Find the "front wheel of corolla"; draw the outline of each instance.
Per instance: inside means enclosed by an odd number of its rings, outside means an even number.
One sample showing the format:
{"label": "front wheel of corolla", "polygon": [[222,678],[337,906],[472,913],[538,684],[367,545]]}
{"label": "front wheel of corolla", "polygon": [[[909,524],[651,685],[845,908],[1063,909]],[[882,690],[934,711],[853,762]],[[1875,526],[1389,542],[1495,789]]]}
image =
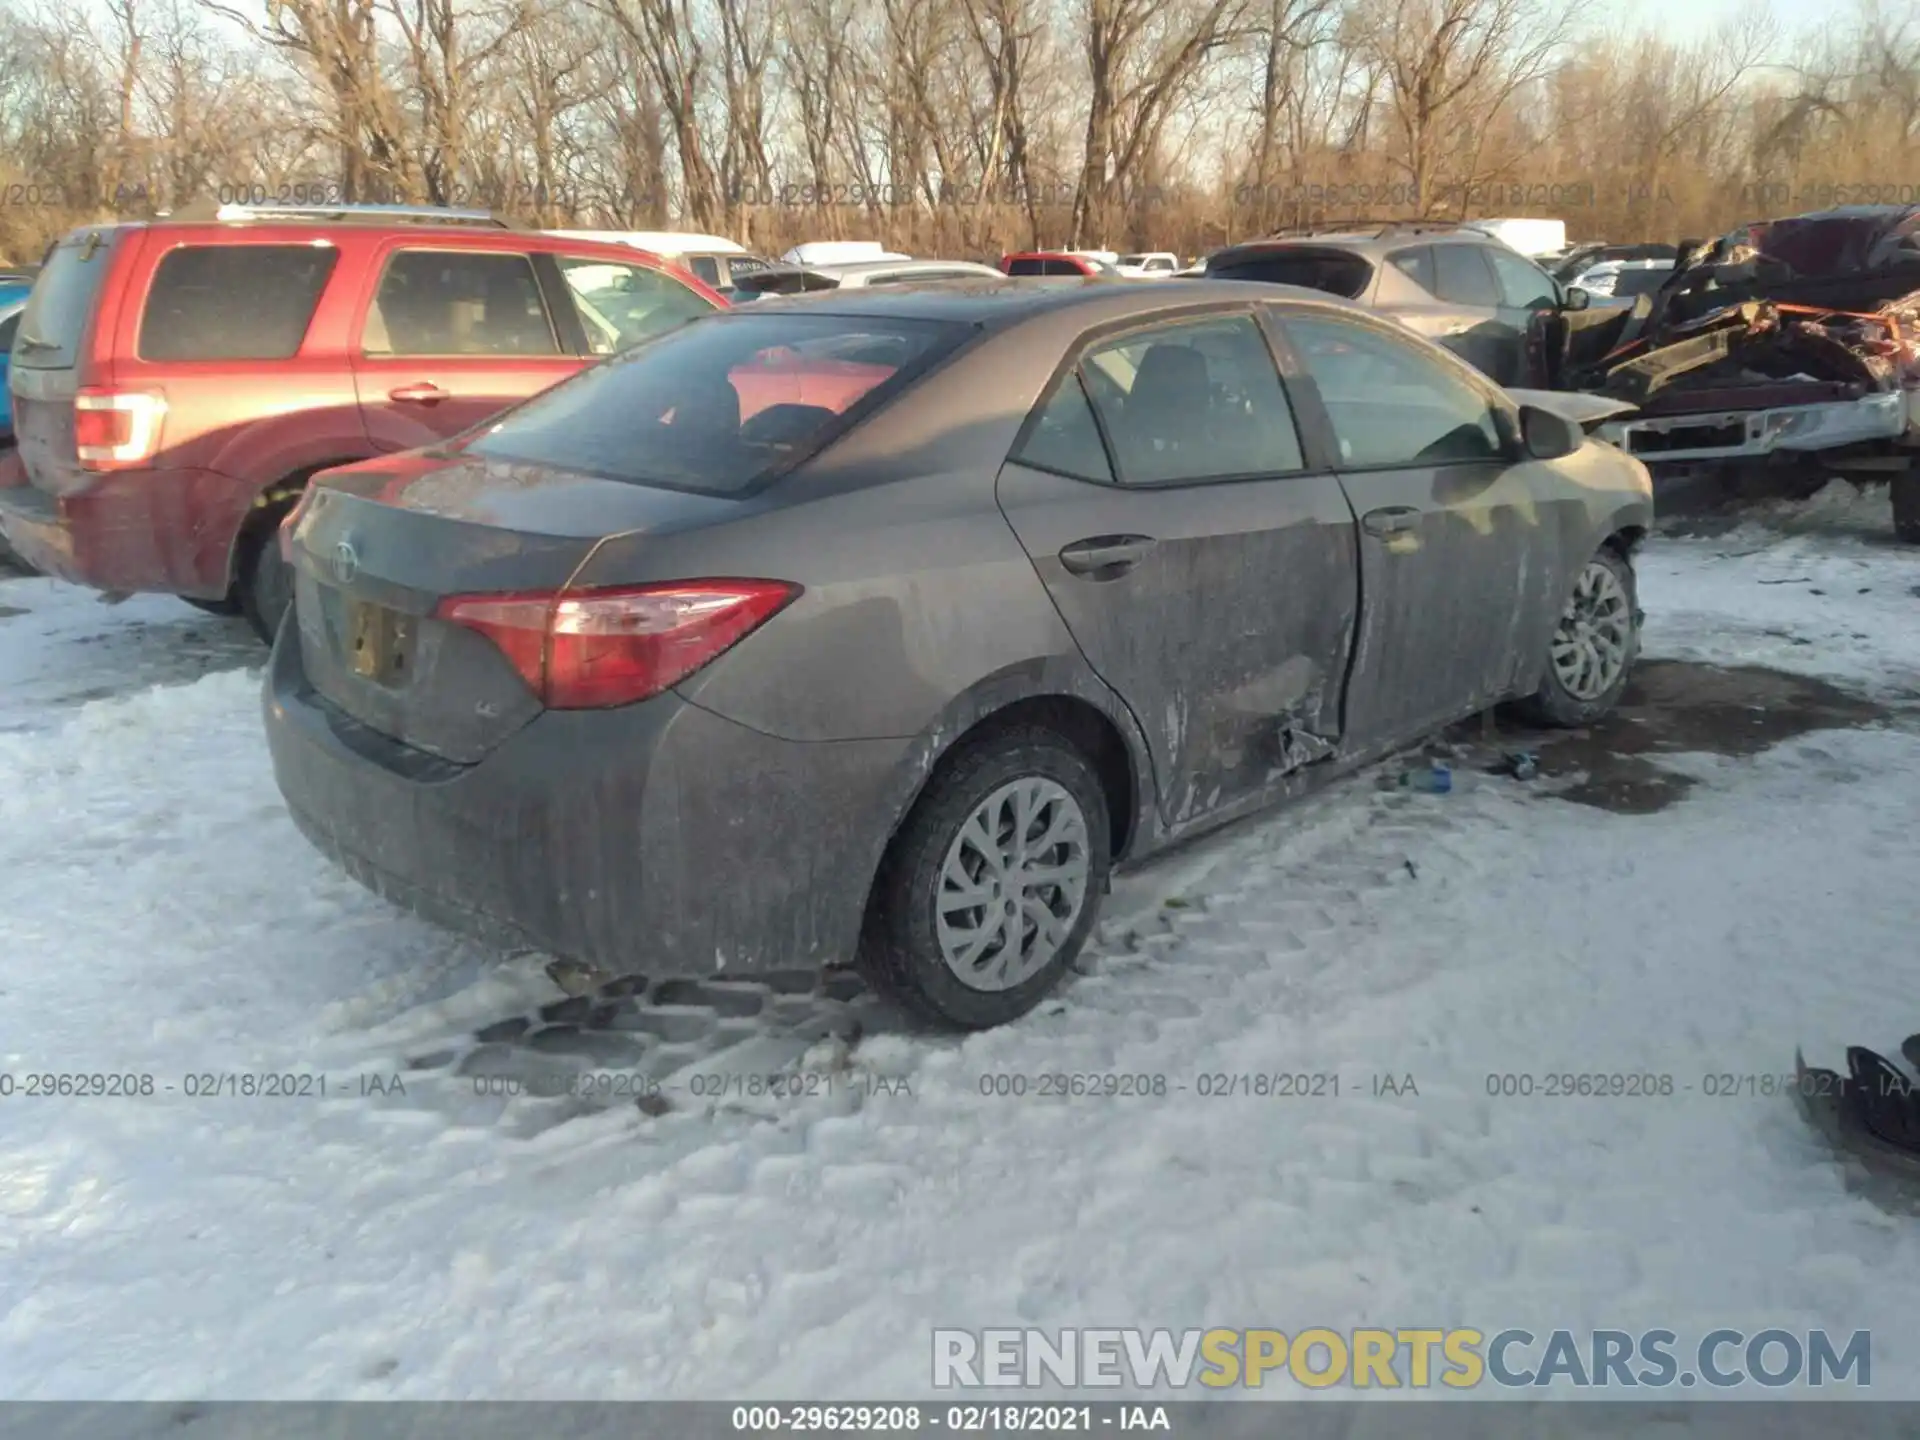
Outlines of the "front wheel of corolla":
{"label": "front wheel of corolla", "polygon": [[1103,789],[1091,764],[1070,742],[1046,728],[1005,729],[966,746],[949,759],[914,807],[882,862],[864,948],[864,966],[879,990],[919,1016],[950,1028],[986,1029],[1026,1014],[1056,987],[1084,944],[1107,886],[1111,830]]}
{"label": "front wheel of corolla", "polygon": [[1519,706],[1526,719],[1547,726],[1576,727],[1594,723],[1612,710],[1625,689],[1638,652],[1639,632],[1635,577],[1631,562],[1610,546],[1602,546],[1578,572],[1550,642],[1548,661],[1539,689]]}

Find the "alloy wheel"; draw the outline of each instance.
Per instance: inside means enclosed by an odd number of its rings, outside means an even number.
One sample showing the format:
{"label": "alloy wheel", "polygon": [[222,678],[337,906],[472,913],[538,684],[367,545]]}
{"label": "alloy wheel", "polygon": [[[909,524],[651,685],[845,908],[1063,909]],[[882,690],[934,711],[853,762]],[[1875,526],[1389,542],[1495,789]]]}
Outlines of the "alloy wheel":
{"label": "alloy wheel", "polygon": [[1564,611],[1552,643],[1552,662],[1557,680],[1570,696],[1582,702],[1598,699],[1618,682],[1628,663],[1633,624],[1631,607],[1624,585],[1614,567],[1597,558],[1585,565]]}
{"label": "alloy wheel", "polygon": [[1086,816],[1070,792],[1050,779],[1035,776],[1014,780],[995,789],[959,828],[942,861],[935,899],[937,938],[944,963],[962,983],[973,990],[998,991],[1014,988],[1043,969],[1071,936],[1086,899],[1091,860]]}

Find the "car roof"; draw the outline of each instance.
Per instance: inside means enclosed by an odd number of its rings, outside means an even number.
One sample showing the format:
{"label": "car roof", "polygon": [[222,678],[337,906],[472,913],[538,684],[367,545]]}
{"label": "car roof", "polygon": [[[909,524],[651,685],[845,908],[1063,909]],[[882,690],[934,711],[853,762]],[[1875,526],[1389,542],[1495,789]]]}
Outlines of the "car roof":
{"label": "car roof", "polygon": [[624,244],[666,257],[719,256],[749,255],[745,247],[725,237],[691,232],[625,232],[606,230],[553,230],[546,233],[572,239]]}
{"label": "car roof", "polygon": [[1043,313],[1085,308],[1089,325],[1142,318],[1210,305],[1243,305],[1254,299],[1301,301],[1343,309],[1362,316],[1369,313],[1354,303],[1305,287],[1238,281],[1196,280],[1183,287],[1148,286],[1107,277],[1010,277],[996,275],[934,283],[910,289],[885,287],[844,289],[811,298],[773,296],[733,313],[741,315],[765,314],[800,301],[808,314],[955,322],[994,330]]}
{"label": "car roof", "polygon": [[[416,207],[386,207],[360,206],[351,218],[331,218],[326,214],[266,213],[250,216],[162,216],[149,220],[104,222],[73,227],[61,238],[64,245],[95,233],[110,237],[115,230],[152,230],[168,233],[188,232],[210,238],[223,235],[272,236],[285,235],[309,241],[316,232],[341,235],[368,234],[384,239],[397,234],[430,239],[440,245],[459,237],[481,248],[508,240],[513,246],[535,251],[562,249],[594,256],[610,264],[644,262],[672,265],[675,257],[663,256],[617,240],[573,238],[555,232],[450,218],[446,223],[406,218]],[[391,220],[378,213],[383,210],[392,211]]]}
{"label": "car roof", "polygon": [[1409,230],[1384,234],[1358,231],[1312,235],[1273,237],[1250,240],[1226,247],[1209,257],[1209,262],[1227,255],[1238,256],[1293,249],[1340,249],[1366,257],[1376,257],[1415,246],[1436,245],[1470,245],[1510,250],[1503,242],[1483,232],[1468,230]]}

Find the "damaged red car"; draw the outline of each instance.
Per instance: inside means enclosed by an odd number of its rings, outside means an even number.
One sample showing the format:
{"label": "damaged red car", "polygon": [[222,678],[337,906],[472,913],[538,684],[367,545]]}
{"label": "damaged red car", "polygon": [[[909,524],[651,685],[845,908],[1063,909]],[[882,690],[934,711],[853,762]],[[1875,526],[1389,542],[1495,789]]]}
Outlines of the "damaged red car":
{"label": "damaged red car", "polygon": [[1637,298],[1632,310],[1592,322],[1568,335],[1564,384],[1631,403],[1638,412],[1601,432],[1651,467],[1786,465],[1889,483],[1897,533],[1904,541],[1920,542],[1920,305],[1920,206],[1858,206],[1746,225],[1712,243],[1686,242],[1673,274],[1657,293]]}

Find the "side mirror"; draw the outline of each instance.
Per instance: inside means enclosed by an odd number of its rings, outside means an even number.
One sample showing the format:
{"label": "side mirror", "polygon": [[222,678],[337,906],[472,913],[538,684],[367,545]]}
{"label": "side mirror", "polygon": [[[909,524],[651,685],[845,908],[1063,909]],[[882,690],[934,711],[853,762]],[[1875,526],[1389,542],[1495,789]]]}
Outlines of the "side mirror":
{"label": "side mirror", "polygon": [[1567,288],[1563,295],[1562,308],[1569,311],[1582,311],[1590,307],[1592,297],[1590,292],[1576,286]]}
{"label": "side mirror", "polygon": [[1570,420],[1552,411],[1533,406],[1523,406],[1519,413],[1522,446],[1529,457],[1538,460],[1555,460],[1572,454],[1581,448],[1585,438],[1581,428]]}

